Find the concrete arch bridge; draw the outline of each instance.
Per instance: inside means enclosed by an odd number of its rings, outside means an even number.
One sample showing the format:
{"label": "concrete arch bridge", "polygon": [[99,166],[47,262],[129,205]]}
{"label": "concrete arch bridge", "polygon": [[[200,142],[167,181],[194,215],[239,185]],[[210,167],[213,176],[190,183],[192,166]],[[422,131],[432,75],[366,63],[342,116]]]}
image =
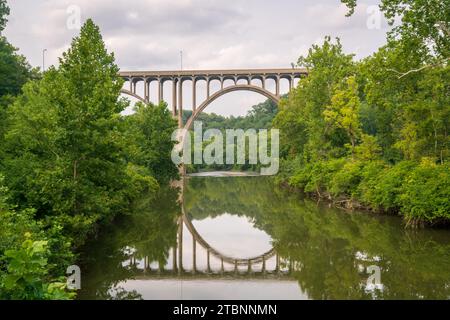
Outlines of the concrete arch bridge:
{"label": "concrete arch bridge", "polygon": [[[172,103],[171,107],[173,115],[178,118],[179,127],[189,129],[197,117],[202,112],[213,102],[219,98],[231,92],[240,91],[249,91],[258,93],[275,102],[278,103],[281,98],[281,81],[288,81],[289,91],[293,89],[296,80],[308,75],[307,69],[301,68],[291,68],[289,69],[248,69],[226,70],[197,70],[175,71],[123,71],[118,74],[127,82],[122,93],[145,103],[150,102],[150,87],[153,82],[157,83],[157,97],[158,102],[162,102],[164,95],[164,84],[170,81],[172,92]],[[192,115],[185,125],[183,122],[182,116],[183,110],[183,84],[186,82],[192,82]],[[206,100],[198,102],[197,97],[198,83],[202,81],[206,81]],[[215,92],[211,93],[211,83],[217,80],[220,84],[220,89]],[[268,81],[273,81],[275,89],[271,91],[267,85]],[[138,92],[138,87],[143,83],[143,92]],[[226,85],[226,81],[231,81],[232,85]]]}

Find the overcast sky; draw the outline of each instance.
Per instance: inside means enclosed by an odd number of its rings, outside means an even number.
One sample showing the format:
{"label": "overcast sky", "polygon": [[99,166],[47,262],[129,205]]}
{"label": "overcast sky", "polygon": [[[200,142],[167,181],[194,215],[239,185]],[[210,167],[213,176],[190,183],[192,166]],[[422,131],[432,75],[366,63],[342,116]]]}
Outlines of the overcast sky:
{"label": "overcast sky", "polygon": [[[222,1],[200,0],[41,0],[8,0],[11,12],[5,34],[13,45],[19,48],[33,66],[42,66],[42,50],[47,48],[46,65],[57,64],[58,58],[68,47],[72,38],[80,31],[69,27],[73,14],[67,9],[80,8],[82,22],[91,17],[100,27],[108,49],[115,52],[116,60],[122,70],[180,70],[180,49],[184,52],[184,69],[257,68],[290,67],[291,62],[296,62],[299,56],[305,54],[311,45],[319,42],[327,35],[340,37],[346,52],[353,53],[359,58],[369,55],[385,43],[387,24],[383,21],[380,28],[368,28],[367,21],[373,18],[369,7],[380,2],[376,0],[361,0],[355,15],[349,18],[345,17],[347,10],[338,0],[233,0]],[[241,92],[224,96],[206,111],[224,114],[244,114],[247,106],[265,100],[254,93]],[[186,102],[188,107],[190,99],[187,93]]]}

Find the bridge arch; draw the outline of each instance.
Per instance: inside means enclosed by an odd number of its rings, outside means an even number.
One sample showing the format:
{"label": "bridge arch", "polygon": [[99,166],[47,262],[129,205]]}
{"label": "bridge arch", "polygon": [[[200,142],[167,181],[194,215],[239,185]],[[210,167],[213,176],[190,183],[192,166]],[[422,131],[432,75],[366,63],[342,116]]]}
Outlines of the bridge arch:
{"label": "bridge arch", "polygon": [[146,103],[148,102],[143,98],[137,94],[134,93],[130,91],[125,89],[121,89],[121,94],[127,95],[132,97],[135,98],[141,102]]}
{"label": "bridge arch", "polygon": [[188,120],[184,127],[185,129],[190,130],[194,122],[203,111],[212,103],[219,98],[229,93],[237,91],[249,91],[261,94],[267,98],[278,104],[280,100],[279,96],[275,95],[269,91],[260,87],[252,85],[245,85],[235,85],[226,87],[218,91],[213,94],[195,110],[192,115]]}

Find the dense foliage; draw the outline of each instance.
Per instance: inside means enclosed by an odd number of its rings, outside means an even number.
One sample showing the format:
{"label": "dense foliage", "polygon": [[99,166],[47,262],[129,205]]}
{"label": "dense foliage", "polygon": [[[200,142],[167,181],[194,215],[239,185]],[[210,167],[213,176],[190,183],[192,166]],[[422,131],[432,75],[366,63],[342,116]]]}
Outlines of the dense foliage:
{"label": "dense foliage", "polygon": [[[282,153],[284,160],[282,179],[291,185],[322,198],[327,198],[344,207],[364,207],[379,211],[397,212],[403,215],[409,224],[449,222],[450,218],[450,172],[448,162],[450,155],[450,97],[449,36],[442,36],[448,29],[449,8],[444,1],[397,1],[385,0],[380,7],[389,20],[400,14],[403,22],[389,34],[388,43],[371,56],[361,61],[355,61],[352,55],[345,54],[339,40],[333,42],[328,36],[321,46],[316,45],[311,48],[308,55],[299,59],[298,65],[309,68],[310,73],[280,106],[280,111],[273,123],[274,127],[281,129]],[[344,1],[353,9],[357,1]]]}
{"label": "dense foliage", "polygon": [[142,198],[152,199],[160,186],[177,177],[178,172],[169,157],[172,149],[171,133],[176,128],[176,124],[165,105],[138,105],[135,114],[128,117],[120,115],[130,103],[119,96],[124,81],[117,75],[119,70],[114,61],[114,56],[106,51],[99,28],[89,19],[82,28],[79,36],[73,40],[71,47],[61,58],[58,68],[52,67],[39,80],[35,80],[25,60],[15,54],[15,50],[9,45],[0,46],[2,77],[14,79],[14,83],[2,80],[1,97],[9,97],[2,110],[0,121],[2,125],[1,135],[0,170],[4,196],[0,206],[2,225],[0,229],[0,286],[3,298],[18,299],[49,299],[70,298],[74,295],[65,292],[65,283],[60,281],[68,265],[76,261],[74,253],[98,228],[100,224],[112,221],[117,214],[131,214]]}
{"label": "dense foliage", "polygon": [[[212,113],[202,113],[197,117],[196,121],[202,123],[203,132],[209,129],[215,129],[220,130],[224,137],[226,136],[226,129],[241,129],[245,131],[249,129],[253,129],[257,131],[261,129],[267,129],[271,127],[272,122],[278,111],[276,103],[269,99],[261,103],[253,106],[252,106],[245,116],[233,117],[235,116],[226,117]],[[248,145],[246,145],[246,163],[244,164],[232,164],[204,164],[187,165],[187,172],[210,171],[228,170],[243,171],[259,171],[260,168],[260,164],[250,164],[248,160]],[[184,122],[192,116],[192,111],[187,110],[183,114]],[[212,139],[208,141],[204,141],[203,150],[211,143]],[[223,149],[223,154],[225,159],[227,146],[225,143]]]}

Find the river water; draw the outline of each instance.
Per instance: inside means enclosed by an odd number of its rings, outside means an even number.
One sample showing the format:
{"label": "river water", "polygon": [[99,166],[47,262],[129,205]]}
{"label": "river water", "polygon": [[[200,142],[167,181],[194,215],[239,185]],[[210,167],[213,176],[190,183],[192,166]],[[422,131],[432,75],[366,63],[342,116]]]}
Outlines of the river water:
{"label": "river water", "polygon": [[89,243],[81,254],[82,288],[79,299],[313,299],[450,299],[450,232],[446,230],[405,230],[401,218],[360,212],[346,212],[304,198],[300,195],[283,190],[274,184],[272,178],[218,174],[210,174],[191,177],[185,181],[181,199],[177,191],[169,189],[162,190],[156,199],[147,199],[136,205],[135,213],[121,218],[101,232],[98,238]]}

